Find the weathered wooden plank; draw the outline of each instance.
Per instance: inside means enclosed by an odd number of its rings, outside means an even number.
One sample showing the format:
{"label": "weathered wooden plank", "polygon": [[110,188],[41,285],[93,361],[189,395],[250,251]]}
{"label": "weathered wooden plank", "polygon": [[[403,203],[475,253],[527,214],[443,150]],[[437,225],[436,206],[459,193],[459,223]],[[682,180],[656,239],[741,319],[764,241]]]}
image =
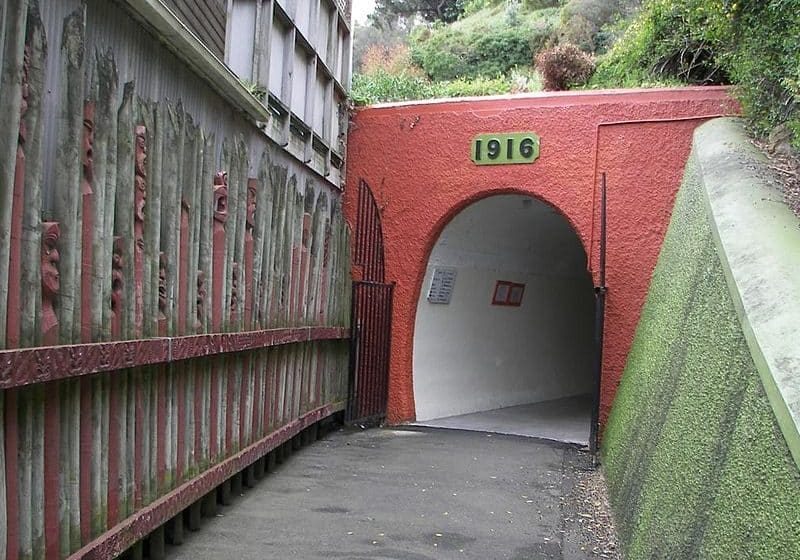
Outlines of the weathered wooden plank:
{"label": "weathered wooden plank", "polygon": [[180,207],[181,203],[184,132],[184,121],[182,105],[167,104],[166,109],[164,139],[165,145],[170,147],[164,152],[162,175],[160,238],[159,247],[165,258],[164,279],[159,273],[158,302],[159,322],[166,320],[166,329],[159,329],[159,336],[176,335],[176,304],[179,297],[178,275],[180,230]]}
{"label": "weathered wooden plank", "polygon": [[115,290],[115,301],[112,319],[119,329],[120,333],[113,333],[114,337],[129,338],[134,337],[135,299],[135,224],[135,216],[144,210],[145,176],[144,163],[145,137],[143,127],[141,136],[136,136],[134,132],[134,82],[127,82],[123,88],[122,100],[117,115],[117,154],[115,199],[113,229],[118,255],[117,265],[119,276]]}
{"label": "weathered wooden plank", "polygon": [[[107,489],[108,436],[107,395],[106,387],[108,382],[108,376],[96,376],[91,381],[92,400],[90,410],[91,431],[91,451],[89,472],[91,488],[90,500],[91,508],[90,528],[92,536],[96,536],[105,530],[107,522],[106,514],[107,493],[103,490]],[[84,410],[84,419],[88,420],[88,411]]]}
{"label": "weathered wooden plank", "polygon": [[81,237],[81,157],[80,150],[83,125],[83,82],[85,15],[85,6],[81,6],[64,20],[60,53],[60,67],[61,94],[58,104],[59,118],[58,145],[56,157],[55,190],[54,202],[55,216],[60,225],[61,232],[60,241],[60,294],[58,310],[61,341],[65,343],[76,342],[80,337],[80,287]]}
{"label": "weathered wooden plank", "polygon": [[61,553],[63,557],[81,546],[80,505],[80,415],[81,401],[80,380],[70,380],[63,382],[61,389],[61,482],[61,502],[59,510],[59,515],[61,527]]}
{"label": "weathered wooden plank", "polygon": [[[83,106],[83,125],[81,137],[81,205],[80,209],[81,225],[80,298],[80,342],[88,343],[93,341],[92,330],[96,315],[103,315],[100,308],[92,310],[92,289],[96,282],[94,268],[95,262],[94,248],[96,239],[100,232],[96,231],[96,226],[102,226],[103,220],[104,203],[98,208],[96,204],[96,195],[94,181],[93,147],[94,141],[97,82],[92,78],[85,93],[85,100]],[[92,68],[95,59],[89,57],[89,76],[96,77],[96,71]],[[100,221],[95,221],[99,211]]]}
{"label": "weathered wooden plank", "polygon": [[51,558],[59,558],[62,527],[60,521],[60,501],[61,488],[60,477],[61,461],[60,412],[61,402],[60,387],[51,385],[45,393],[44,411],[45,415],[44,424],[44,521],[46,557]]}
{"label": "weathered wooden plank", "polygon": [[36,513],[33,519],[32,534],[32,545],[31,549],[33,558],[44,558],[46,553],[45,542],[45,490],[44,469],[45,459],[45,395],[43,386],[35,386],[31,391],[33,412],[32,417],[32,461],[31,465],[32,479],[32,484],[30,497],[32,508]]}
{"label": "weathered wooden plank", "polygon": [[27,48],[27,85],[28,89],[27,106],[24,116],[24,127],[27,132],[25,144],[26,163],[25,168],[25,195],[26,203],[23,209],[22,221],[21,254],[22,252],[20,324],[21,345],[25,347],[38,345],[41,338],[40,316],[41,312],[41,218],[43,173],[42,154],[43,121],[41,117],[42,99],[44,92],[44,72],[47,49],[47,43],[38,7],[38,0],[30,4],[27,22],[26,38]]}
{"label": "weathered wooden plank", "polygon": [[92,496],[93,487],[92,480],[92,464],[94,456],[93,449],[93,428],[91,412],[93,408],[92,389],[92,380],[88,378],[82,378],[79,384],[80,409],[85,412],[79,419],[79,468],[80,472],[79,479],[80,521],[80,535],[82,544],[90,541],[92,536],[91,515],[93,511]]}
{"label": "weathered wooden plank", "polygon": [[14,559],[19,557],[20,539],[20,521],[18,513],[20,508],[19,499],[19,479],[18,475],[19,463],[18,451],[19,447],[18,400],[18,390],[4,391],[4,405],[3,428],[4,438],[0,445],[4,447],[6,484],[5,490],[6,494],[5,508],[6,518],[5,528],[6,532],[5,551],[7,558]]}
{"label": "weathered wooden plank", "polygon": [[199,206],[200,223],[199,227],[198,268],[198,319],[200,332],[210,332],[213,292],[213,260],[214,204],[214,189],[213,185],[215,169],[214,152],[215,141],[213,136],[203,134],[202,174],[198,182],[200,195]]}
{"label": "weathered wooden plank", "polygon": [[0,112],[0,348],[6,348],[7,306],[11,241],[12,199],[19,133],[20,109],[22,101],[21,94],[23,61],[28,0],[8,0],[3,8],[2,47],[2,66],[0,66],[0,88],[4,92],[14,92],[4,96],[4,110]]}
{"label": "weathered wooden plank", "polygon": [[90,340],[108,340],[110,336],[111,273],[113,248],[113,225],[114,203],[116,185],[108,181],[115,178],[116,170],[116,116],[113,111],[117,104],[117,73],[112,53],[108,52],[105,56],[96,52],[94,62],[97,83],[96,98],[94,105],[94,121],[92,155],[92,189],[94,193],[94,205],[92,245],[93,264],[89,286],[89,299],[88,306],[91,311],[90,326]]}
{"label": "weathered wooden plank", "polygon": [[174,150],[171,146],[167,150],[170,126],[167,106],[163,104],[155,104],[153,109],[155,126],[153,134],[153,150],[147,153],[150,170],[148,188],[148,210],[145,215],[144,238],[145,236],[144,283],[143,290],[145,326],[144,331],[145,336],[158,336],[160,269],[162,205],[169,202],[164,198],[170,195],[164,184],[172,179],[164,171],[173,168],[168,166]]}

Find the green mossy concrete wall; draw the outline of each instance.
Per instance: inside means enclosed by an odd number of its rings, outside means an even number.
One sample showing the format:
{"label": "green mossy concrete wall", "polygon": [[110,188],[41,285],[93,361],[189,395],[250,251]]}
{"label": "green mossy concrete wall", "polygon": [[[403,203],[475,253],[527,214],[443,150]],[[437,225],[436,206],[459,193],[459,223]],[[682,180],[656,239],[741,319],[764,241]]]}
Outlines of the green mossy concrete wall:
{"label": "green mossy concrete wall", "polygon": [[621,542],[627,560],[644,558],[787,559],[800,558],[800,475],[778,425],[747,345],[721,266],[703,196],[699,163],[694,153],[689,162],[619,390],[604,436],[604,467]]}

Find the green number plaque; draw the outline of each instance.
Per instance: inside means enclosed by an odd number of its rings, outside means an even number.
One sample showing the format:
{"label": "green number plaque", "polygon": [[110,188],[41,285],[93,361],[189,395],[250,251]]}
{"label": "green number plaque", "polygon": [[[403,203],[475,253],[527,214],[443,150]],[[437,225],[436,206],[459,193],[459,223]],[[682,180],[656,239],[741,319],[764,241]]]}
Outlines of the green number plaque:
{"label": "green number plaque", "polygon": [[472,142],[471,151],[471,159],[477,165],[523,164],[532,163],[539,157],[540,149],[540,137],[533,132],[522,132],[520,133],[490,134],[482,134],[475,137]]}

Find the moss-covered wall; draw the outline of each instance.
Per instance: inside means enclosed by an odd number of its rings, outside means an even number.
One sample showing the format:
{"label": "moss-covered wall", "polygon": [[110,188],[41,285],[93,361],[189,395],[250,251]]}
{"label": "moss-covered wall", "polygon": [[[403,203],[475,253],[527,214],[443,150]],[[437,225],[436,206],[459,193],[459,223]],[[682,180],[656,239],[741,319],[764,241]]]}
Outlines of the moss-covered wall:
{"label": "moss-covered wall", "polygon": [[696,155],[691,156],[619,390],[603,439],[604,466],[621,540],[627,559],[654,558],[684,559],[707,558],[725,559],[800,558],[800,475],[782,435],[752,359],[723,274],[706,209]]}

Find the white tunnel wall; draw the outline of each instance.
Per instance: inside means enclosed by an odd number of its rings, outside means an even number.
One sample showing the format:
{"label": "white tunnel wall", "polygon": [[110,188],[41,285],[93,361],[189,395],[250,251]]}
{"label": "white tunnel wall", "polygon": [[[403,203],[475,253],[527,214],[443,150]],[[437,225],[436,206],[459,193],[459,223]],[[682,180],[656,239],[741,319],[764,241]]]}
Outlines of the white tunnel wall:
{"label": "white tunnel wall", "polygon": [[[545,203],[520,195],[500,195],[481,200],[463,210],[446,226],[431,254],[417,310],[414,341],[413,374],[417,421],[591,393],[592,388],[593,292],[583,249],[575,233],[563,217]],[[431,304],[427,300],[433,269],[442,266],[458,270],[450,304]],[[491,306],[495,284],[498,279],[526,284],[521,307]]]}

